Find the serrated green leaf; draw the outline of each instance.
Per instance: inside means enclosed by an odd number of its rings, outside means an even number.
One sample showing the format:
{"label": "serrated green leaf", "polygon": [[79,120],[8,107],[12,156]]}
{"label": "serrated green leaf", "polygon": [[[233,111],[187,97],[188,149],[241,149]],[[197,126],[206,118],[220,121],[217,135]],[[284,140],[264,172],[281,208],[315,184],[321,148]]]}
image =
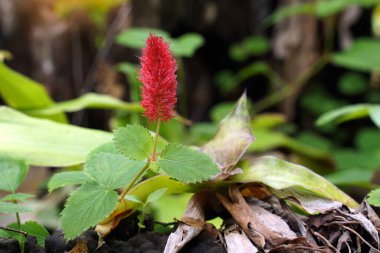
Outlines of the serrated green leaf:
{"label": "serrated green leaf", "polygon": [[112,141],[112,134],[104,131],[88,129],[54,122],[47,120],[33,118],[7,107],[0,107],[0,153],[21,158],[31,165],[44,166],[69,166],[83,163],[90,151],[102,144]]}
{"label": "serrated green leaf", "polygon": [[27,110],[22,111],[33,116],[45,116],[52,115],[60,113],[69,112],[74,112],[82,110],[87,108],[90,109],[106,109],[123,110],[137,112],[142,112],[143,110],[139,104],[135,103],[128,103],[108,95],[93,93],[88,93],[80,97],[62,102],[56,103],[44,108],[35,109]]}
{"label": "serrated green leaf", "polygon": [[83,184],[89,180],[88,176],[82,171],[69,171],[67,172],[62,172],[54,174],[52,178],[50,180],[48,184],[49,193],[56,189],[62,187],[67,186],[65,185]]}
{"label": "serrated green leaf", "polygon": [[5,202],[0,201],[0,213],[21,213],[34,211],[29,207],[18,204],[13,203]]}
{"label": "serrated green leaf", "polygon": [[149,194],[148,199],[147,197],[146,203],[151,203],[156,201],[165,195],[165,194],[168,190],[168,188],[164,188],[156,190]]}
{"label": "serrated green leaf", "polygon": [[130,201],[137,203],[142,204],[144,203],[140,200],[138,196],[134,195],[130,195],[126,194],[124,198],[129,201]]}
{"label": "serrated green leaf", "polygon": [[373,190],[368,194],[367,202],[372,205],[378,207],[380,207],[380,188]]}
{"label": "serrated green leaf", "polygon": [[242,183],[248,183],[257,182],[262,183],[276,190],[286,190],[290,192],[293,191],[298,194],[315,196],[337,201],[353,208],[358,207],[358,203],[321,176],[303,166],[287,162],[271,156],[265,156],[256,159],[246,164],[241,164],[241,168],[243,169],[243,173],[231,177],[226,180],[231,182]]}
{"label": "serrated green leaf", "polygon": [[36,197],[34,195],[25,193],[13,193],[15,194],[10,194],[2,198],[0,201],[25,201],[31,198]]}
{"label": "serrated green leaf", "polygon": [[91,157],[86,161],[85,166],[85,172],[88,176],[99,184],[104,186],[109,189],[115,189],[119,188],[124,187],[130,183],[135,176],[139,173],[146,163],[146,161],[138,161],[132,160],[120,154],[103,153],[99,153]]}
{"label": "serrated green leaf", "polygon": [[[18,110],[36,108],[40,108],[48,106],[51,106],[54,102],[50,97],[46,89],[42,84],[38,83],[31,79],[9,68],[3,63],[0,60],[0,95],[8,105]],[[59,122],[67,123],[66,115],[62,113],[59,113],[51,115],[45,117]]]}
{"label": "serrated green leaf", "polygon": [[377,54],[377,52],[380,52],[380,44],[377,39],[361,38],[355,40],[351,48],[343,52],[335,53],[333,57],[333,63],[340,66],[355,70],[370,72],[376,71],[380,71],[380,59]]}
{"label": "serrated green leaf", "polygon": [[113,211],[117,204],[118,198],[118,194],[113,190],[106,189],[106,188],[95,183],[86,183],[72,193],[66,202],[65,207],[61,214],[61,225],[66,239],[73,239],[87,229],[101,221],[109,215]]}
{"label": "serrated green leaf", "polygon": [[137,125],[129,125],[125,127],[117,129],[114,134],[114,142],[116,147],[119,151],[121,153],[129,158],[137,160],[143,160],[149,158],[149,157],[153,150],[153,145],[154,145],[152,137],[147,129],[141,126]]}
{"label": "serrated green leaf", "polygon": [[239,100],[231,111],[220,123],[218,131],[212,140],[205,144],[202,148],[203,152],[209,155],[217,163],[221,170],[225,170],[230,168],[235,165],[250,145],[254,140],[252,132],[251,123],[247,107],[246,95],[244,94]]}
{"label": "serrated green leaf", "polygon": [[2,190],[10,192],[15,192],[21,183],[22,183],[26,176],[28,172],[28,165],[23,160],[9,157],[1,155],[0,158],[0,190]]}
{"label": "serrated green leaf", "polygon": [[21,226],[20,230],[21,230],[27,233],[28,235],[35,236],[37,240],[37,244],[44,246],[46,237],[47,237],[50,235],[48,231],[40,224],[34,221],[28,221],[23,224],[21,224]]}
{"label": "serrated green leaf", "polygon": [[198,182],[209,179],[213,176],[217,174],[219,171],[218,167],[212,160],[209,156],[199,151],[193,150],[188,147],[177,144],[168,144],[162,152],[157,162],[161,169],[170,176],[186,183],[193,183]]}

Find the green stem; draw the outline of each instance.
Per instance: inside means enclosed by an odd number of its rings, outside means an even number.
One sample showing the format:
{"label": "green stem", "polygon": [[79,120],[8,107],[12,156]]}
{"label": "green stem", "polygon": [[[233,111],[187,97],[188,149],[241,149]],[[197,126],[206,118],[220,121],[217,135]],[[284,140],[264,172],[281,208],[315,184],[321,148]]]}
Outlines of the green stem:
{"label": "green stem", "polygon": [[325,53],[312,64],[297,80],[292,83],[289,83],[280,91],[272,94],[253,105],[254,113],[257,113],[279,102],[285,98],[290,95],[301,87],[307,82],[316,74],[326,66],[330,60],[330,55],[327,53]]}
{"label": "green stem", "polygon": [[147,163],[145,165],[139,172],[132,180],[129,184],[124,190],[119,197],[119,200],[124,199],[125,195],[131,190],[134,185],[140,178],[145,172],[149,167],[149,161],[147,161]]}
{"label": "green stem", "polygon": [[[21,221],[20,216],[18,212],[15,213],[18,226],[19,230],[21,227]],[[17,204],[17,200],[15,200],[11,202],[15,203],[13,204]],[[16,192],[12,191],[13,194],[16,194],[14,193]]]}
{"label": "green stem", "polygon": [[156,160],[156,151],[158,139],[160,127],[161,120],[160,117],[157,121],[157,124],[155,134],[154,143],[152,155],[151,160],[154,161]]}

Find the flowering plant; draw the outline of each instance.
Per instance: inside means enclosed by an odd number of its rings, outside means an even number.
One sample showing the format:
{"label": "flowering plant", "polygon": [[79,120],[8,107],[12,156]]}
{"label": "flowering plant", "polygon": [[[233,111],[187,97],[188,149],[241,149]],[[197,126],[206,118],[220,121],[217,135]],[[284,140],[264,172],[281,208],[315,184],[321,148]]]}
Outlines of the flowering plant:
{"label": "flowering plant", "polygon": [[[175,116],[174,110],[177,81],[175,76],[176,64],[167,44],[161,38],[151,34],[148,38],[141,58],[140,79],[142,83],[142,105],[145,109],[145,114],[151,122],[158,124],[155,133],[139,125],[130,125],[117,129],[114,133],[113,142],[102,145],[91,152],[86,159],[83,171],[57,173],[49,183],[49,191],[70,184],[77,184],[81,185],[69,197],[61,214],[61,223],[66,239],[73,239],[88,228],[94,226],[100,238],[104,238],[119,224],[120,220],[130,215],[140,208],[144,209],[147,204],[166,194],[190,192],[194,194],[176,231],[169,236],[165,252],[176,252],[185,244],[206,227],[206,212],[214,208],[226,211],[231,215],[250,240],[264,249],[266,244],[276,246],[296,240],[296,236],[283,221],[279,232],[272,222],[266,223],[259,212],[253,211],[246,201],[244,197],[274,196],[287,199],[306,213],[311,213],[322,210],[319,202],[323,200],[323,207],[334,208],[338,202],[353,208],[359,206],[355,201],[318,175],[304,167],[283,161],[277,158],[268,156],[251,159],[242,159],[244,153],[254,140],[245,94],[240,98],[233,109],[221,122],[215,137],[201,147],[191,147],[180,144],[170,143],[159,137],[160,124]],[[307,242],[304,247],[315,248],[314,242]]]}

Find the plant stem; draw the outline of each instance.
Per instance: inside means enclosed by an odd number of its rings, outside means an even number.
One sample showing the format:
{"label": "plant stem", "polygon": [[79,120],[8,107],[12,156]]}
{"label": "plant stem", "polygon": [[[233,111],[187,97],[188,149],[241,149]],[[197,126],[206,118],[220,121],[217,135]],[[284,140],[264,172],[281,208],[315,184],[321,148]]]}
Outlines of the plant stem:
{"label": "plant stem", "polygon": [[253,105],[255,114],[279,102],[288,96],[301,87],[329,63],[331,57],[327,52],[319,58],[303,73],[301,75],[297,80],[291,83],[287,83],[285,87],[280,91],[272,94]]}
{"label": "plant stem", "polygon": [[132,180],[129,184],[124,190],[119,197],[119,201],[120,200],[124,199],[125,195],[129,192],[134,185],[140,178],[145,172],[149,167],[149,161],[147,161],[147,163],[145,165],[139,172]]}
{"label": "plant stem", "polygon": [[23,231],[11,228],[0,226],[0,229],[6,230],[7,231],[19,233],[26,237],[28,236],[28,233],[27,233]]}
{"label": "plant stem", "polygon": [[161,120],[160,117],[157,121],[157,124],[155,134],[154,143],[152,155],[151,160],[154,161],[156,160],[156,151],[158,139],[160,127]]}
{"label": "plant stem", "polygon": [[[15,213],[18,226],[19,230],[21,227],[21,223],[20,216],[18,212]],[[15,200],[11,202],[15,203],[13,204],[17,204],[17,200]],[[13,194],[16,194],[14,193],[16,192],[12,191]]]}

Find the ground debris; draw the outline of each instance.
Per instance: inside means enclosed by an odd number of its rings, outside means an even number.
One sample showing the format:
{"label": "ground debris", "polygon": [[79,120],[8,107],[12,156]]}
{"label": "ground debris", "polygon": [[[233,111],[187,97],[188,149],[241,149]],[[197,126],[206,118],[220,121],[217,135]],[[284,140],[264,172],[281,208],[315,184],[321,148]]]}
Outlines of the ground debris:
{"label": "ground debris", "polygon": [[[294,211],[288,204],[293,202],[288,202],[288,195],[283,200],[273,195],[263,194],[262,188],[257,195],[254,190],[247,191],[244,187],[230,187],[228,194],[223,194],[210,191],[197,193],[190,203],[176,231],[171,234],[165,248],[165,253],[177,253],[195,237],[203,231],[207,231],[225,248],[226,252],[258,252],[262,253],[277,252],[321,252],[325,253],[352,252],[379,252],[380,243],[379,238],[380,219],[369,205],[364,201],[358,209],[351,209],[342,204],[332,205],[318,197],[307,201],[313,211],[313,215],[302,215]],[[207,222],[205,212],[224,213],[224,225],[220,228],[219,233],[215,233],[215,227],[210,226]],[[317,210],[319,205],[322,210]],[[313,203],[314,199],[318,202]]]}

